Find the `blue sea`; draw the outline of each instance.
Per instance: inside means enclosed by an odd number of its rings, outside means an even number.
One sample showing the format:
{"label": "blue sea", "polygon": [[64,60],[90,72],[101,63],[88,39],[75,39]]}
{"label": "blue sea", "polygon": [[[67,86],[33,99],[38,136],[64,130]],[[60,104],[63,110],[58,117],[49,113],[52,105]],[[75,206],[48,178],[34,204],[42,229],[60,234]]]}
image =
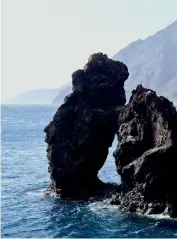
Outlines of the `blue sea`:
{"label": "blue sea", "polygon": [[[71,237],[94,237],[98,238],[103,237],[111,238],[116,237],[177,237],[177,221],[173,219],[166,219],[159,216],[149,217],[128,213],[124,213],[120,212],[117,206],[110,205],[105,201],[92,202],[65,200],[50,196],[46,196],[43,192],[49,184],[48,164],[46,156],[46,145],[44,142],[45,135],[43,129],[51,119],[57,107],[52,105],[46,106],[30,106],[4,105],[1,110],[2,116],[2,179],[1,202],[2,210],[1,214],[2,218],[2,233],[1,237],[32,238],[30,237],[42,238],[46,237],[50,238]],[[112,153],[116,146],[116,139],[113,144],[113,148],[110,148],[108,157],[104,166],[99,173],[99,177],[106,182],[120,182],[120,179],[116,172]]]}

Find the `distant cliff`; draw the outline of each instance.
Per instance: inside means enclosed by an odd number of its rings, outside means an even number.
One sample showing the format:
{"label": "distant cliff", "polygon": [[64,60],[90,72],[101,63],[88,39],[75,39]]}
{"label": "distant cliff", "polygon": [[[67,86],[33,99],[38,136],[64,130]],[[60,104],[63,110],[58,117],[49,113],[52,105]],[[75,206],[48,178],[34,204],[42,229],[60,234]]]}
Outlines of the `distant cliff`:
{"label": "distant cliff", "polygon": [[52,104],[59,104],[59,105],[63,103],[64,103],[64,98],[69,94],[72,92],[72,86],[71,84],[67,84],[63,86],[59,89],[58,95],[53,99]]}
{"label": "distant cliff", "polygon": [[164,96],[175,102],[177,102],[177,45],[177,20],[166,28],[160,31],[144,40],[138,40],[130,44],[125,48],[118,52],[112,59],[117,60],[124,62],[128,67],[130,75],[128,80],[125,84],[125,89],[128,97],[130,95],[132,90],[136,88],[137,85],[141,83],[145,87],[150,88],[154,90],[159,94]]}

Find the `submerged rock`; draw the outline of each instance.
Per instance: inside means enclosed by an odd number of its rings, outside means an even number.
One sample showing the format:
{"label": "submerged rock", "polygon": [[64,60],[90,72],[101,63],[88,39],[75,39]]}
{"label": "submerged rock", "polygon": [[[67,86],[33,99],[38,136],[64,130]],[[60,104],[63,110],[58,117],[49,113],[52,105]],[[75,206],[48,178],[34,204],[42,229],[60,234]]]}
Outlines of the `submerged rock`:
{"label": "submerged rock", "polygon": [[147,214],[165,213],[170,215],[172,217],[177,217],[177,114],[176,109],[170,101],[162,96],[158,97],[155,92],[149,89],[145,89],[140,85],[133,91],[129,102],[123,109],[119,115],[118,119],[119,129],[117,133],[119,142],[117,149],[114,153],[116,161],[117,170],[121,177],[123,191],[112,200],[112,203],[119,204],[121,209],[127,211],[141,212]]}
{"label": "submerged rock", "polygon": [[46,141],[48,144],[47,153],[49,165],[49,170],[52,182],[50,186],[50,190],[59,191],[64,195],[71,196],[87,194],[92,194],[97,190],[102,188],[103,184],[97,177],[98,172],[104,164],[108,154],[108,149],[112,144],[117,128],[116,120],[118,112],[118,108],[124,105],[126,101],[124,87],[124,82],[128,77],[129,73],[127,67],[123,63],[109,59],[106,55],[100,53],[92,55],[89,59],[83,70],[77,70],[72,76],[73,92],[65,98],[65,103],[60,106],[49,125],[45,128],[46,136]]}

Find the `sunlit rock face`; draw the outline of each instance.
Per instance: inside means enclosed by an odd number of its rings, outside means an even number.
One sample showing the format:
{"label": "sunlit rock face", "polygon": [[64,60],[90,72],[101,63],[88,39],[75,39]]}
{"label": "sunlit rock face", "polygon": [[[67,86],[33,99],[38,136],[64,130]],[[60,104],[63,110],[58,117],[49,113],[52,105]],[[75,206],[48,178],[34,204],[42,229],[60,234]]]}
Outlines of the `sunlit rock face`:
{"label": "sunlit rock face", "polygon": [[98,172],[104,164],[108,154],[108,149],[112,144],[117,128],[117,118],[119,110],[126,102],[124,87],[124,83],[129,74],[126,65],[118,61],[111,60],[104,54],[98,53],[92,55],[83,69],[78,70],[72,74],[72,78],[73,92],[65,98],[65,103],[60,106],[49,125],[45,128],[46,136],[46,141],[48,145],[47,152],[50,173],[52,182],[51,189],[56,190],[60,189],[60,191],[71,194],[77,194],[84,190],[88,192],[94,191],[97,186],[102,185],[101,181],[97,177]]}
{"label": "sunlit rock face", "polygon": [[145,213],[147,214],[162,213],[168,214],[173,217],[177,217],[177,114],[176,109],[170,101],[164,97],[158,97],[154,91],[144,88],[140,84],[132,93],[129,103],[122,110],[118,117],[118,122],[119,128],[117,132],[119,143],[114,155],[116,159],[117,170],[121,177],[123,189],[122,193],[117,195],[114,199],[115,204],[120,204],[120,208],[126,211],[131,211]]}

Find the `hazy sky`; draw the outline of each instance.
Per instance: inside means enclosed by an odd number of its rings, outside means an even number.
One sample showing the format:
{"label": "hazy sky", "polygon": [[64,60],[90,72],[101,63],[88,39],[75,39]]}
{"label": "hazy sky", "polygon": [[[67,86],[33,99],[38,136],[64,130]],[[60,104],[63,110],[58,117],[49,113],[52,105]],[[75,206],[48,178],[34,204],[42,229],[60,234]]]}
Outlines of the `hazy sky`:
{"label": "hazy sky", "polygon": [[24,91],[40,88],[50,88],[59,87],[69,80],[73,71],[83,67],[90,54],[101,51],[107,54],[111,57],[127,44],[140,38],[143,39],[177,20],[177,0],[2,0],[2,9],[3,13],[2,22],[3,26],[2,31],[2,47],[3,55],[2,62],[3,78],[2,83],[3,99],[6,99]]}

